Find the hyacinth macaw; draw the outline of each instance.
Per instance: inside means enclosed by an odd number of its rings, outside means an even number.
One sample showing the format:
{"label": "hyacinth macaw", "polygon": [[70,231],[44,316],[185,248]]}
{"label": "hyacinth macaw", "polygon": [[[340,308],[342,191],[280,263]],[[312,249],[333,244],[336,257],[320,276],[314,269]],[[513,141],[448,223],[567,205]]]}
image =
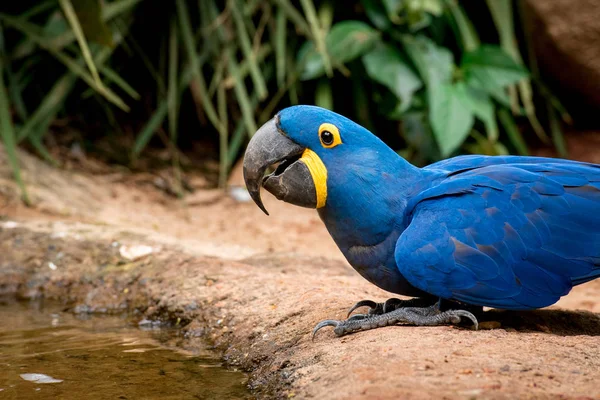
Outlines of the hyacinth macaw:
{"label": "hyacinth macaw", "polygon": [[[363,299],[350,310],[363,306],[370,306],[368,314],[358,314],[344,321],[326,320],[318,324],[312,334],[324,326],[333,326],[337,335],[400,323],[419,325],[439,325],[471,320],[477,328],[477,318],[468,310],[470,306],[517,310],[528,310],[552,305],[575,286],[600,277],[600,165],[559,159],[537,157],[468,155],[456,157],[421,168],[411,165],[365,128],[338,114],[315,106],[294,106],[283,110],[259,129],[248,145],[244,160],[244,176],[248,191],[258,206],[267,214],[260,197],[261,186],[281,200],[300,206],[316,208],[327,229],[351,266],[370,282],[387,291],[416,298],[411,300],[390,299],[382,304]],[[442,300],[459,306],[443,311]],[[276,171],[264,177],[267,168],[278,163]]]}

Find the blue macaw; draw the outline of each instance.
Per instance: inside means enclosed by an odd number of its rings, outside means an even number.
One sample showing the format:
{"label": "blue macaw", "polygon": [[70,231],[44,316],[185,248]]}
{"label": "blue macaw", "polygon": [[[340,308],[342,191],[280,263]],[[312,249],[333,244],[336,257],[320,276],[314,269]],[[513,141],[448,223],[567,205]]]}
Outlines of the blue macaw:
{"label": "blue macaw", "polygon": [[[365,279],[387,291],[416,298],[411,300],[391,299],[382,304],[363,299],[350,310],[363,306],[372,308],[367,314],[358,314],[344,321],[326,320],[317,325],[313,334],[324,326],[333,326],[337,335],[403,322],[418,325],[439,325],[469,320],[477,327],[477,318],[467,309],[471,306],[516,310],[528,310],[552,305],[575,286],[600,277],[600,165],[559,159],[537,157],[468,155],[456,157],[421,168],[411,165],[365,128],[338,114],[315,106],[295,106],[284,109],[260,128],[250,141],[244,157],[244,177],[249,193],[260,208],[268,214],[261,201],[260,188],[264,187],[279,199],[299,206],[316,208],[327,229],[348,261]],[[464,306],[442,311],[441,300]],[[278,163],[276,171],[264,177],[267,168]]]}

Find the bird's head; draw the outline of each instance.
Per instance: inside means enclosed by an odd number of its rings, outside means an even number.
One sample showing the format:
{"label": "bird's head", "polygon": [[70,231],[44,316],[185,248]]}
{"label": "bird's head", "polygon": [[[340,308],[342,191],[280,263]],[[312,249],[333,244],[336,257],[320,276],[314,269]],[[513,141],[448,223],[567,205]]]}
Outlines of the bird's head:
{"label": "bird's head", "polygon": [[[296,205],[311,208],[321,208],[327,206],[328,194],[333,189],[333,185],[341,186],[353,179],[352,168],[360,168],[367,172],[380,163],[379,158],[390,152],[396,157],[395,153],[368,130],[340,115],[319,107],[302,105],[286,108],[261,127],[251,139],[245,154],[243,167],[245,183],[252,198],[263,211],[268,214],[261,200],[260,191],[261,186],[281,200]],[[265,171],[271,166],[280,163],[272,174],[264,176]]]}

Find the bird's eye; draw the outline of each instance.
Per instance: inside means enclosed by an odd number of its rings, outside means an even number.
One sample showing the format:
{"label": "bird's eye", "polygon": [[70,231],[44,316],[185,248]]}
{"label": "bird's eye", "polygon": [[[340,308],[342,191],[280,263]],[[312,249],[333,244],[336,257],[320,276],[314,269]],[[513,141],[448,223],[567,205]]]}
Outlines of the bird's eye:
{"label": "bird's eye", "polygon": [[332,148],[342,143],[342,142],[339,130],[335,125],[328,123],[322,123],[319,128],[319,138],[322,146],[326,148]]}
{"label": "bird's eye", "polygon": [[330,145],[334,142],[334,138],[333,134],[329,131],[325,130],[326,131],[321,132],[321,139],[322,143],[326,145]]}

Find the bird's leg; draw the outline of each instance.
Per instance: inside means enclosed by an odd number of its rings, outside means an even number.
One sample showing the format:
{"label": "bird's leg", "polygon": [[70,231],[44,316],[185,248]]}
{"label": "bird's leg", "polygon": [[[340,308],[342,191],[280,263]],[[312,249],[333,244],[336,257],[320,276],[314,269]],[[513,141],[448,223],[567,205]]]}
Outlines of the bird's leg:
{"label": "bird's leg", "polygon": [[330,320],[325,320],[319,323],[313,330],[313,339],[318,330],[327,326],[334,326],[334,333],[338,336],[342,336],[350,333],[403,323],[419,326],[434,326],[452,324],[458,324],[463,317],[472,321],[476,330],[478,327],[478,322],[476,317],[469,311],[455,309],[451,310],[441,311],[440,306],[441,301],[439,301],[428,307],[401,307],[385,313],[377,314],[358,314],[351,317],[344,321]]}
{"label": "bird's leg", "polygon": [[437,300],[432,297],[422,297],[420,298],[414,298],[407,300],[403,300],[396,298],[392,298],[388,299],[384,302],[378,303],[372,300],[362,300],[353,305],[348,312],[347,317],[349,317],[352,312],[361,307],[369,307],[367,314],[370,315],[381,315],[399,308],[412,307],[427,307],[435,304]]}

